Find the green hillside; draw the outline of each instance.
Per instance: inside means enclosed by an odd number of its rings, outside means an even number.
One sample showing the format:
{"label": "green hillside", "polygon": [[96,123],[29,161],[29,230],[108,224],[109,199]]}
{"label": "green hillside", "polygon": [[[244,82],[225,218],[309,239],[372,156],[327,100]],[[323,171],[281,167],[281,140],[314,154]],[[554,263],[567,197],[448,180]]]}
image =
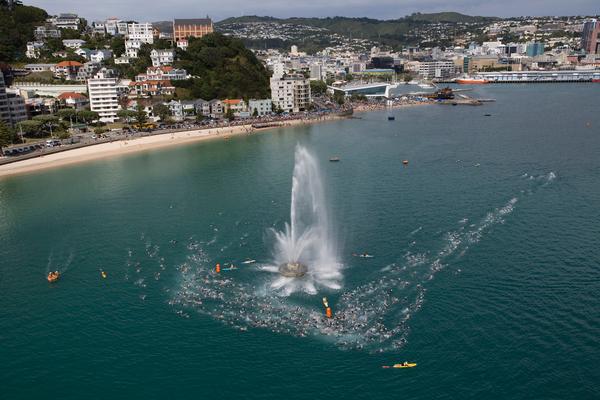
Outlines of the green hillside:
{"label": "green hillside", "polygon": [[23,58],[27,42],[33,40],[34,36],[33,33],[36,26],[43,24],[48,16],[45,10],[31,6],[25,6],[18,2],[10,3],[6,0],[0,0],[0,61],[9,62],[15,61],[16,59]]}

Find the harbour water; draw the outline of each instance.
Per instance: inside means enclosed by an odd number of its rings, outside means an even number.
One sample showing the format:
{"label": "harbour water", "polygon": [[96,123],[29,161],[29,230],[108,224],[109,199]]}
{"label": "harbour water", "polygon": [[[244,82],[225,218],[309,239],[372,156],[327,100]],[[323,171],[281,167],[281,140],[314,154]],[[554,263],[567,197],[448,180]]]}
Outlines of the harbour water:
{"label": "harbour water", "polygon": [[[474,88],[473,96],[498,100],[480,107],[425,106],[361,114],[352,119],[272,131],[228,140],[145,152],[0,180],[0,398],[244,398],[248,399],[509,398],[596,398],[600,390],[600,246],[600,140],[599,85],[486,85]],[[316,285],[317,293],[283,293],[272,288],[273,276],[260,268],[273,260],[273,230],[281,232],[289,221],[295,148],[300,143],[317,159],[340,266],[339,288]],[[418,362],[418,367],[404,370],[380,368],[403,360]],[[61,270],[62,278],[52,285],[44,279],[49,270]],[[326,320],[321,299],[327,295],[335,318]],[[217,275],[212,271],[217,262],[226,269]],[[367,251],[373,258],[353,257]],[[335,154],[341,162],[327,162]]]}

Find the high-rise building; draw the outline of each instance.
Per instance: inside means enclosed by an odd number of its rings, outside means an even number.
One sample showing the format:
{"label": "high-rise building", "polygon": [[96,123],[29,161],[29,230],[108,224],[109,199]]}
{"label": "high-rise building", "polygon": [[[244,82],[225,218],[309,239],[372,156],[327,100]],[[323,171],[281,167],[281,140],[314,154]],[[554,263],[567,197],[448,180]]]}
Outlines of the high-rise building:
{"label": "high-rise building", "polygon": [[313,80],[324,80],[323,65],[318,63],[310,66],[310,79]]}
{"label": "high-rise building", "polygon": [[27,119],[27,115],[24,98],[23,97],[13,93],[7,93],[3,74],[0,70],[0,120],[4,121],[7,125],[12,126],[19,122]]}
{"label": "high-rise building", "polygon": [[88,92],[91,112],[92,111],[98,112],[101,122],[114,122],[117,118],[117,112],[120,108],[118,100],[118,93],[117,80],[114,75],[110,70],[103,69],[96,74],[93,78],[88,80]]}
{"label": "high-rise building", "polygon": [[585,22],[583,27],[581,43],[581,48],[585,50],[589,54],[600,54],[600,21],[594,19]]}
{"label": "high-rise building", "polygon": [[281,78],[275,77],[271,78],[270,83],[272,99],[272,102],[275,108],[283,110],[285,112],[295,112],[306,111],[309,107],[311,100],[310,81],[302,76],[286,76]]}
{"label": "high-rise building", "polygon": [[526,49],[526,53],[528,57],[533,57],[541,55],[543,55],[545,50],[545,46],[544,43],[534,42],[530,42],[529,44],[528,42]]}
{"label": "high-rise building", "polygon": [[132,41],[138,41],[144,43],[153,44],[154,37],[153,32],[152,23],[129,23],[127,28],[128,30],[127,36],[127,40]]}
{"label": "high-rise building", "polygon": [[202,19],[174,19],[173,24],[173,38],[176,43],[178,40],[185,39],[191,37],[201,37],[214,31],[212,20],[208,18]]}
{"label": "high-rise building", "polygon": [[0,120],[10,124],[10,114],[9,107],[4,78],[2,71],[0,71]]}

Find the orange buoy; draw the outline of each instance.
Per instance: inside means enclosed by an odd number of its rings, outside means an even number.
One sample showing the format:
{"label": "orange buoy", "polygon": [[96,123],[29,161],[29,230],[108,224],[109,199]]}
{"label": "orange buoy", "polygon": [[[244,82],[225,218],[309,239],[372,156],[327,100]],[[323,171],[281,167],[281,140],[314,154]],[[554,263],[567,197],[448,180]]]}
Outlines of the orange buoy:
{"label": "orange buoy", "polygon": [[407,160],[403,160],[403,165],[408,165],[409,161]]}
{"label": "orange buoy", "polygon": [[332,318],[332,311],[330,307],[327,307],[326,310],[326,317],[328,318]]}
{"label": "orange buoy", "polygon": [[219,263],[217,263],[215,268],[215,272],[218,273],[222,272],[221,271],[221,267]]}

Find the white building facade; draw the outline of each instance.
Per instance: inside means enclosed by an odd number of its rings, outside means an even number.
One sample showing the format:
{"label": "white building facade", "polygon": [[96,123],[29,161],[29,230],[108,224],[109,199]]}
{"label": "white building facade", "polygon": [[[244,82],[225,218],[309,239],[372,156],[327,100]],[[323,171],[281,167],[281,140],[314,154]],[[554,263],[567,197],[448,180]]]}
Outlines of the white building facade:
{"label": "white building facade", "polygon": [[175,55],[175,49],[160,49],[162,50],[152,49],[150,56],[154,67],[165,66],[171,65],[174,61]]}
{"label": "white building facade", "polygon": [[279,78],[275,77],[271,78],[270,84],[272,97],[272,102],[275,108],[283,110],[285,112],[298,112],[307,110],[310,106],[311,98],[310,85],[309,80],[301,76],[288,76]]}
{"label": "white building facade", "polygon": [[121,109],[118,100],[118,96],[117,79],[111,74],[106,71],[101,71],[88,81],[88,92],[91,111],[94,111],[98,113],[102,122],[114,122],[117,118],[117,111]]}

